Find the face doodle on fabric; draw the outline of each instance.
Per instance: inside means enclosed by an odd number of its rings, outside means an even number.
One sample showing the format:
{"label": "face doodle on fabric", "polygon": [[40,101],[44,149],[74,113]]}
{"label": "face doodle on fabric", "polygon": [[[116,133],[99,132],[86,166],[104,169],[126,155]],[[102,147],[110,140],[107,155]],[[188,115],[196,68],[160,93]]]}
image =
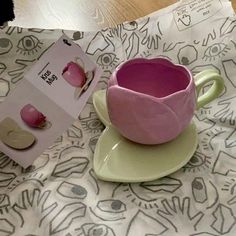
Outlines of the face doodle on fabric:
{"label": "face doodle on fabric", "polygon": [[38,38],[33,35],[27,35],[29,36],[24,36],[24,37],[20,39],[17,45],[17,52],[24,55],[30,55],[35,53],[38,52],[39,49],[41,49],[42,42],[40,42]]}
{"label": "face doodle on fabric", "polygon": [[222,43],[216,43],[212,45],[207,48],[204,53],[203,59],[207,61],[209,61],[216,60],[216,59],[221,57],[225,55],[230,49],[226,44]]}
{"label": "face doodle on fabric", "polygon": [[7,38],[0,38],[0,55],[6,54],[7,53],[12,49],[13,45],[11,41]]}

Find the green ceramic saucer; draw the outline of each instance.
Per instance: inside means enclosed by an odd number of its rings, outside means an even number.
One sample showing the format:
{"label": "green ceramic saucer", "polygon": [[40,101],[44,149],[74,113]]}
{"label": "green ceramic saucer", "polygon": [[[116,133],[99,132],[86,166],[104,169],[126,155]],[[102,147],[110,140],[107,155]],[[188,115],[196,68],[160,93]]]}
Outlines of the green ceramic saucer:
{"label": "green ceramic saucer", "polygon": [[96,111],[100,119],[106,127],[99,139],[96,145],[93,164],[94,170],[98,178],[106,181],[121,182],[138,182],[151,181],[168,175],[176,171],[185,165],[190,159],[196,150],[197,144],[197,131],[194,123],[189,124],[187,128],[173,141],[159,145],[143,145],[132,142],[121,136],[110,123],[106,105],[106,90],[101,90],[94,93],[93,98],[93,103]]}

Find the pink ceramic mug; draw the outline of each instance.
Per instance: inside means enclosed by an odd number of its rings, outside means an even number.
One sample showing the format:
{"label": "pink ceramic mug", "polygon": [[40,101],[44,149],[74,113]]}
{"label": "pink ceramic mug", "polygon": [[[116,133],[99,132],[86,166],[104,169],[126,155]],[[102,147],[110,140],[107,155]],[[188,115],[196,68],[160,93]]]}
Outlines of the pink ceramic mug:
{"label": "pink ceramic mug", "polygon": [[[185,66],[174,64],[167,59],[163,58],[146,59],[142,58],[137,58],[125,62],[118,66],[112,75],[108,83],[107,96],[107,101],[108,113],[112,124],[123,136],[135,142],[143,144],[158,144],[167,142],[177,137],[190,122],[196,109],[205,105],[214,99],[220,94],[224,87],[223,79],[215,70],[205,70],[193,77],[191,73]],[[204,85],[212,81],[212,86],[203,95],[199,96],[199,92]]]}

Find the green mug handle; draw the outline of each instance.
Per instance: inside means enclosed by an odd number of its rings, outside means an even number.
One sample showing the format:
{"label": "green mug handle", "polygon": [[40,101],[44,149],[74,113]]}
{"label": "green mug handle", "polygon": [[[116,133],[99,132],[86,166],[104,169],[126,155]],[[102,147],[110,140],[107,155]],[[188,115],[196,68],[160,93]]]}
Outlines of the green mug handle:
{"label": "green mug handle", "polygon": [[[196,108],[198,109],[204,106],[219,96],[222,91],[223,91],[224,87],[224,81],[222,77],[218,74],[218,72],[212,69],[207,69],[203,71],[194,76],[194,82],[196,87],[197,99],[197,106]],[[209,89],[203,95],[199,96],[200,91],[204,85],[212,81],[213,81],[213,83]]]}

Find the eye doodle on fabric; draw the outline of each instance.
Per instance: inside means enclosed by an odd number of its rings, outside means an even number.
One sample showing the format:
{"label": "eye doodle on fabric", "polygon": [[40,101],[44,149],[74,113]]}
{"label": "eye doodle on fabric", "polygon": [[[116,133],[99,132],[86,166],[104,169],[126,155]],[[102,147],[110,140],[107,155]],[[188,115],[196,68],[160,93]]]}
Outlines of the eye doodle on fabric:
{"label": "eye doodle on fabric", "polygon": [[80,228],[76,228],[75,230],[75,234],[74,235],[89,236],[108,236],[116,236],[112,228],[107,226],[108,225],[102,224],[88,223],[84,223]]}
{"label": "eye doodle on fabric", "polygon": [[66,198],[75,199],[83,199],[87,197],[87,191],[83,186],[79,185],[64,181],[64,182],[61,183],[57,189],[57,192],[62,196]]}
{"label": "eye doodle on fabric", "polygon": [[[137,212],[131,220],[128,226],[127,233],[126,231],[126,236],[145,235],[145,236],[152,235],[171,235],[169,231],[169,228],[163,223],[157,219],[149,215],[146,212],[139,210]],[[140,225],[143,225],[143,222],[149,222],[149,223],[148,227],[140,227]],[[138,235],[137,233],[138,231]]]}
{"label": "eye doodle on fabric", "polygon": [[232,33],[236,26],[236,20],[234,20],[228,17],[227,19],[226,17],[226,19],[220,28],[220,36],[222,37],[231,33]]}
{"label": "eye doodle on fabric", "polygon": [[160,41],[162,38],[163,33],[162,32],[160,27],[160,23],[159,21],[153,26],[156,30],[156,33],[151,35],[147,27],[146,29],[145,27],[147,23],[148,25],[149,19],[145,25],[141,27],[140,32],[145,35],[142,38],[141,44],[147,46],[148,49],[158,49],[159,47]]}
{"label": "eye doodle on fabric", "polygon": [[192,45],[187,45],[179,49],[179,51],[177,55],[179,63],[185,65],[189,65],[196,61],[198,58],[198,52],[196,48]]}
{"label": "eye doodle on fabric", "polygon": [[206,60],[204,61],[209,61],[216,60],[216,59],[226,55],[226,54],[230,49],[226,44],[222,43],[216,43],[210,46],[205,50],[204,55],[202,59]]}
{"label": "eye doodle on fabric", "polygon": [[211,225],[212,229],[213,229],[218,233],[221,235],[229,233],[235,225],[236,223],[236,217],[233,212],[233,210],[229,207],[225,205],[221,204],[220,203],[212,214],[214,218],[214,220]]}
{"label": "eye doodle on fabric", "polygon": [[220,151],[217,156],[216,159],[216,160],[213,166],[212,172],[213,174],[217,174],[227,176],[229,174],[231,174],[231,172],[236,173],[236,169],[235,164],[236,156],[235,156],[224,151]]}
{"label": "eye doodle on fabric", "polygon": [[103,53],[105,54],[101,54],[97,59],[97,64],[101,66],[104,69],[108,69],[109,67],[113,67],[117,65],[117,63],[119,60],[114,53]]}
{"label": "eye doodle on fabric", "polygon": [[199,172],[201,171],[209,168],[211,164],[211,158],[208,156],[204,155],[204,154],[199,152],[195,152],[194,156],[193,156],[187,164],[183,167],[183,171],[186,172],[186,171],[196,173],[194,172]]}
{"label": "eye doodle on fabric", "polygon": [[100,120],[97,118],[96,113],[92,112],[90,112],[89,116],[84,118],[80,118],[82,126],[84,130],[89,132],[90,133],[94,133],[101,132],[104,128],[104,127]]}
{"label": "eye doodle on fabric", "polygon": [[98,202],[96,207],[94,210],[91,206],[90,209],[91,213],[100,219],[106,221],[116,221],[121,220],[126,218],[124,215],[125,210],[126,212],[126,205],[122,202],[119,200],[109,199],[111,200],[102,200]]}
{"label": "eye doodle on fabric", "polygon": [[17,51],[15,52],[25,55],[32,55],[36,53],[40,48],[41,50],[41,46],[43,43],[39,41],[39,39],[33,35],[27,35],[20,39],[17,45]]}
{"label": "eye doodle on fabric", "polygon": [[9,40],[11,39],[5,38],[0,38],[0,55],[6,54],[6,53],[10,52],[11,48],[12,50],[13,45],[11,41]]}

